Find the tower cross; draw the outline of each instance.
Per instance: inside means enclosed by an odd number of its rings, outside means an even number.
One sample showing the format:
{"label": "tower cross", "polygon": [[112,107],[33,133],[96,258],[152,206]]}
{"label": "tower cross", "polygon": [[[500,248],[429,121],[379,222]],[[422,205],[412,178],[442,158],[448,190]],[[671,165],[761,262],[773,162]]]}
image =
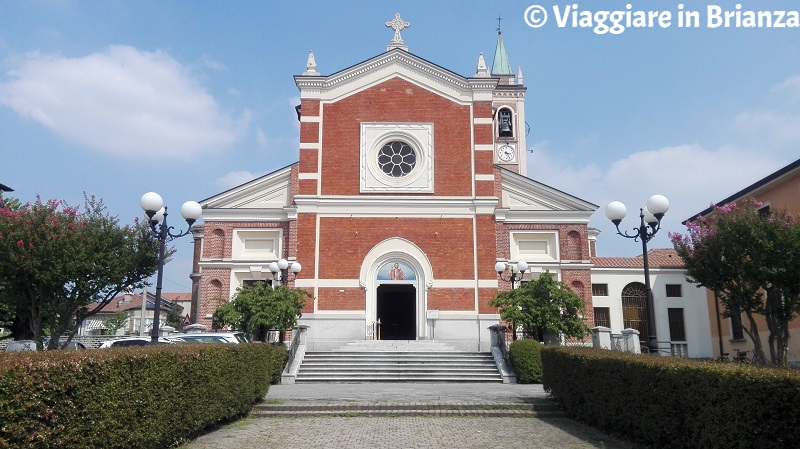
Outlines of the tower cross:
{"label": "tower cross", "polygon": [[404,44],[400,34],[401,30],[410,27],[410,23],[402,20],[398,11],[392,21],[386,22],[386,26],[393,29],[395,32],[394,38],[392,39],[391,44]]}
{"label": "tower cross", "polygon": [[498,24],[497,31],[499,32],[501,30],[501,26],[500,21],[501,23],[502,18],[499,13],[497,20],[498,20]]}

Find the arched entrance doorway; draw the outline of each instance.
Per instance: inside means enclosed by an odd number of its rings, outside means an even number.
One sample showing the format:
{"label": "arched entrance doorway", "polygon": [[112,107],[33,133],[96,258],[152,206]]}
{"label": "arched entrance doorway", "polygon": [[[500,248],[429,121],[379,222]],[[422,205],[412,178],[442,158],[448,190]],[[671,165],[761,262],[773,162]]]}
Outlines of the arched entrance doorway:
{"label": "arched entrance doorway", "polygon": [[380,340],[416,340],[416,288],[409,284],[401,285],[385,284],[377,287],[377,317],[381,324]]}
{"label": "arched entrance doorway", "polygon": [[640,332],[640,340],[646,345],[648,333],[647,320],[646,295],[645,285],[637,282],[633,282],[625,286],[622,292],[623,327],[635,329]]}
{"label": "arched entrance doorway", "polygon": [[[367,253],[361,266],[360,283],[365,291],[365,299],[366,337],[371,338],[406,340],[427,339],[430,333],[426,321],[427,290],[433,282],[432,268],[425,254],[413,243],[403,238],[393,237],[380,242]],[[381,336],[377,336],[377,323],[380,318]]]}
{"label": "arched entrance doorway", "polygon": [[381,323],[380,340],[415,340],[417,336],[417,295],[416,282],[417,278],[415,270],[405,262],[401,260],[389,260],[377,271],[376,308],[376,318]]}

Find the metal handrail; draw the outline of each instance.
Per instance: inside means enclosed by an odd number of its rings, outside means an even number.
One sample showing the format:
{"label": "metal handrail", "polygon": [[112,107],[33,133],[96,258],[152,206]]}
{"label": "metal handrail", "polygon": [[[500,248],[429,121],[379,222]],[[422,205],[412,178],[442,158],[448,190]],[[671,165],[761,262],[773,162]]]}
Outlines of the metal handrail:
{"label": "metal handrail", "polygon": [[289,348],[288,353],[287,361],[285,367],[285,372],[289,372],[296,355],[301,340],[301,336],[302,330],[298,328],[294,328],[292,334],[292,341]]}

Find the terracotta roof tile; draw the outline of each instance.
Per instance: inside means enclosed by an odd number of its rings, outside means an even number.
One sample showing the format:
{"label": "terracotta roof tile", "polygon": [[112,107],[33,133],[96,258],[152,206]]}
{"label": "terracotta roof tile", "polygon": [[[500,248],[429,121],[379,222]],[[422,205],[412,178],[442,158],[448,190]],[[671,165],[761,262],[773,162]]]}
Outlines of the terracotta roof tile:
{"label": "terracotta roof tile", "polygon": [[[683,262],[674,249],[670,248],[653,249],[648,251],[648,263],[650,268],[684,268]],[[591,259],[596,268],[644,268],[643,258],[642,254],[634,257],[594,257]]]}

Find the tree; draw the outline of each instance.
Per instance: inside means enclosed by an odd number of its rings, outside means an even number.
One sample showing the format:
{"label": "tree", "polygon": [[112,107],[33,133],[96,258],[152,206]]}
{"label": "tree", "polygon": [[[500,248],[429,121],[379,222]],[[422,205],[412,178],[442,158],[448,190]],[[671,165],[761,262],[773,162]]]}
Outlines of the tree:
{"label": "tree", "polygon": [[158,259],[158,242],[150,236],[145,225],[120,226],[116,217],[109,216],[102,201],[93,196],[85,198],[84,208],[71,207],[62,201],[52,200],[25,204],[19,208],[8,207],[0,199],[0,273],[3,273],[1,301],[12,311],[14,338],[33,338],[40,347],[46,332],[50,334],[49,349],[57,348],[61,335],[68,334],[67,344],[84,319],[94,314],[123,291],[141,287],[144,280],[156,271]]}
{"label": "tree", "polygon": [[[673,245],[686,266],[688,280],[703,286],[716,293],[724,307],[723,316],[732,318],[747,333],[754,345],[754,356],[758,362],[765,363],[766,359],[755,314],[765,316],[769,332],[770,358],[773,364],[782,364],[786,360],[789,337],[788,323],[800,313],[800,222],[797,217],[782,211],[774,211],[768,215],[758,214],[762,204],[751,198],[740,202],[712,208],[712,212],[687,224],[688,234],[670,233]],[[741,323],[741,312],[747,316],[747,324]]]}
{"label": "tree", "polygon": [[284,342],[284,331],[294,327],[310,294],[304,290],[279,286],[273,287],[264,282],[258,282],[251,286],[245,286],[238,288],[232,300],[221,305],[214,314],[221,325],[231,325],[234,329],[247,332],[253,335],[254,340],[265,341],[269,330],[279,330],[280,341]]}
{"label": "tree", "polygon": [[562,282],[556,280],[553,274],[545,271],[537,280],[525,283],[519,288],[501,292],[493,299],[488,304],[494,307],[498,307],[503,321],[510,322],[515,330],[521,326],[527,333],[536,335],[540,340],[547,334],[562,334],[568,337],[583,337],[590,334],[590,330],[582,316],[585,306],[583,299]]}
{"label": "tree", "polygon": [[106,328],[108,335],[116,335],[118,330],[124,326],[128,320],[128,314],[125,310],[121,310],[116,312],[112,315],[103,319],[103,323]]}

